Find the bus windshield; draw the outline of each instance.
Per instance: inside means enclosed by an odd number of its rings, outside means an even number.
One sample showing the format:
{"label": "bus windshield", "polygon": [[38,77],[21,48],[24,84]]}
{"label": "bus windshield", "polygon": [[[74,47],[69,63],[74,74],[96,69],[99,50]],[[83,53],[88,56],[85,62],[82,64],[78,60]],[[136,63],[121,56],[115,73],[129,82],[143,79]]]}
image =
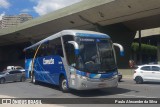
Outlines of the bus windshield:
{"label": "bus windshield", "polygon": [[79,37],[78,41],[80,49],[80,52],[77,63],[77,68],[78,68],[83,71],[87,72],[96,73],[105,73],[109,71],[111,71],[116,68],[116,64],[112,47],[112,43],[110,39],[102,39],[86,38],[81,38]]}

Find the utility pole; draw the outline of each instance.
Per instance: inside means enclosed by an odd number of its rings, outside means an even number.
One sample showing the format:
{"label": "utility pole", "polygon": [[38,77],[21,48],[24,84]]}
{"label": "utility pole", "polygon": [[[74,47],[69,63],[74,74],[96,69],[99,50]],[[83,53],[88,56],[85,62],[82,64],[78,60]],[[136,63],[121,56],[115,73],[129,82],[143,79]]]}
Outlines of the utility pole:
{"label": "utility pole", "polygon": [[159,65],[160,63],[160,41],[159,43],[160,38],[158,36],[157,41],[157,61]]}
{"label": "utility pole", "polygon": [[142,64],[142,56],[141,43],[141,30],[138,31],[139,35],[139,64]]}

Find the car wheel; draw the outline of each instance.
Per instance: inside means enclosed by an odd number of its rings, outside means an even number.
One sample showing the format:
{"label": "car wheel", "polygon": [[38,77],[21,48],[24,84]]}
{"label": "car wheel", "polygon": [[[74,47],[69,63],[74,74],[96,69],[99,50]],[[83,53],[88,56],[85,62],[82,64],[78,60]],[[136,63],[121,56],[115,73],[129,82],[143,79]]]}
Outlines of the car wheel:
{"label": "car wheel", "polygon": [[24,82],[25,81],[25,77],[21,77],[21,80],[19,81]]}
{"label": "car wheel", "polygon": [[143,82],[143,81],[142,77],[139,76],[135,78],[136,83],[138,84],[142,84]]}
{"label": "car wheel", "polygon": [[121,79],[119,77],[118,82],[121,82]]}
{"label": "car wheel", "polygon": [[67,85],[67,81],[63,75],[60,79],[60,90],[65,93],[69,91],[69,89]]}
{"label": "car wheel", "polygon": [[0,84],[4,84],[5,82],[5,78],[1,78],[0,80]]}

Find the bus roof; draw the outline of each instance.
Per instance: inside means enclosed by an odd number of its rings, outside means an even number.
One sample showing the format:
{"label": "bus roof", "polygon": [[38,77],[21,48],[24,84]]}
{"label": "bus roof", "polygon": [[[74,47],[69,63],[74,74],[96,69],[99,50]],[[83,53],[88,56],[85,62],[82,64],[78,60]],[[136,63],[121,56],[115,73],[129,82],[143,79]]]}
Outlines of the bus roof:
{"label": "bus roof", "polygon": [[59,32],[48,37],[30,46],[24,49],[25,52],[26,50],[34,47],[46,42],[54,39],[65,35],[70,35],[83,37],[87,37],[100,38],[111,38],[106,34],[97,32],[84,30],[64,30],[60,32]]}

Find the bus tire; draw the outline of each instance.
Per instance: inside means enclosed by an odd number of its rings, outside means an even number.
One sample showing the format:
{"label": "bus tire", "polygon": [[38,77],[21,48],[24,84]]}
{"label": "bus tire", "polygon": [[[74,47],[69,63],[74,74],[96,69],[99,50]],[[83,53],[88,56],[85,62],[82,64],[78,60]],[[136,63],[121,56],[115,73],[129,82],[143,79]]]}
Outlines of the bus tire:
{"label": "bus tire", "polygon": [[4,84],[5,82],[5,78],[0,78],[0,84]]}
{"label": "bus tire", "polygon": [[31,77],[31,81],[33,84],[37,84],[37,81],[36,81],[34,73],[33,74]]}
{"label": "bus tire", "polygon": [[29,71],[29,77],[31,80],[32,75],[31,77],[31,71]]}
{"label": "bus tire", "polygon": [[65,93],[66,93],[70,90],[69,89],[67,85],[67,81],[65,77],[63,76],[61,76],[60,79],[60,90]]}

